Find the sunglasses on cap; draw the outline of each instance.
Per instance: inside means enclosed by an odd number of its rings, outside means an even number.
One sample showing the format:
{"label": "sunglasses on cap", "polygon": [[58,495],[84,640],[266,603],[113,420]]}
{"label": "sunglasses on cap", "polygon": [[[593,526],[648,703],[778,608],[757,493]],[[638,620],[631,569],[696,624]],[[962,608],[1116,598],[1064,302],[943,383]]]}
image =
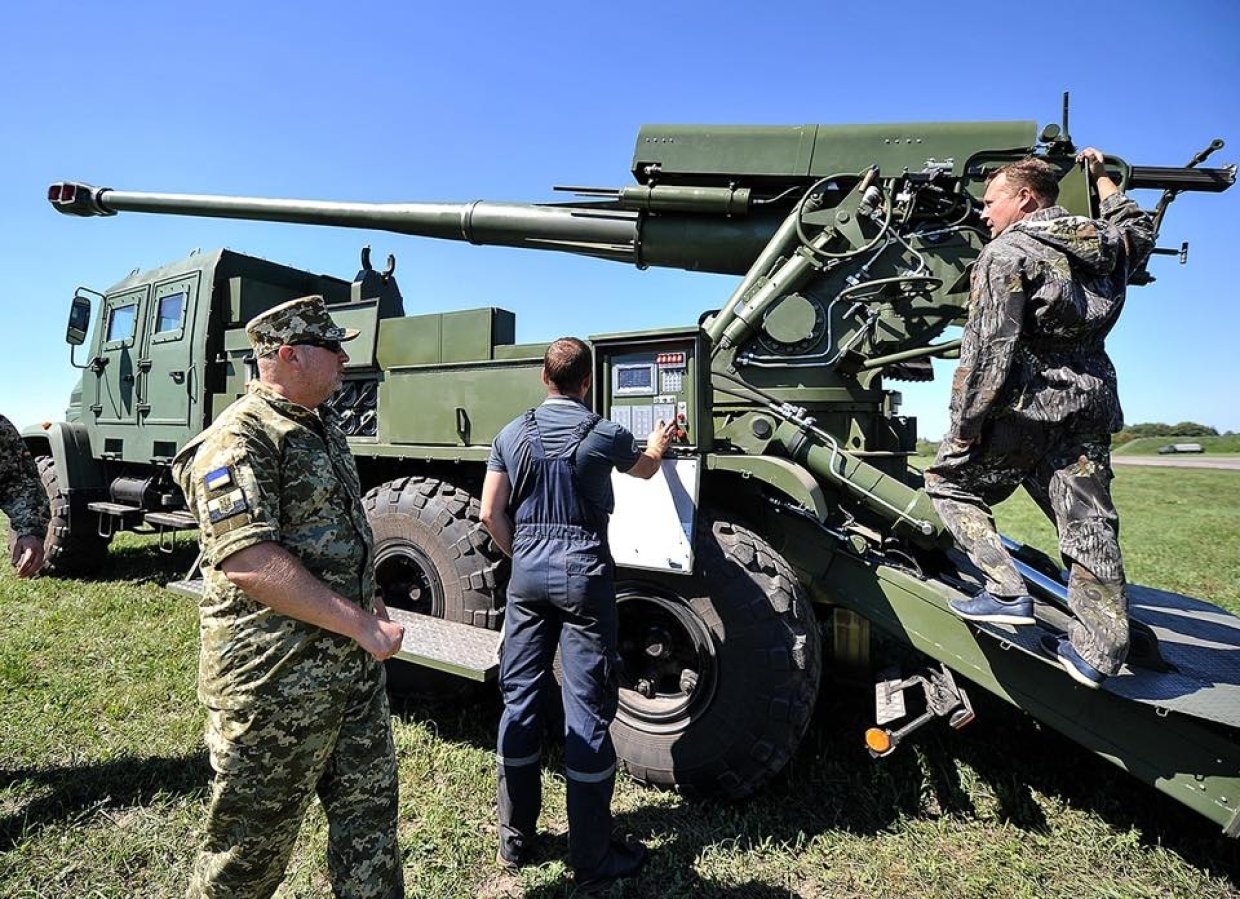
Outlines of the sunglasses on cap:
{"label": "sunglasses on cap", "polygon": [[342,343],[337,340],[305,339],[303,340],[298,340],[295,345],[304,346],[311,346],[324,349],[339,355],[342,351]]}

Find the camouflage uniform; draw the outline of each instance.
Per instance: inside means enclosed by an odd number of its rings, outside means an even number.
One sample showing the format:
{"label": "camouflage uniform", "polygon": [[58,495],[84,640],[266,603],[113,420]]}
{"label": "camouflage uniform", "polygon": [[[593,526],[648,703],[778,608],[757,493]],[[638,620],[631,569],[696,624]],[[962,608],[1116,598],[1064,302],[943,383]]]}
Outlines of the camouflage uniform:
{"label": "camouflage uniform", "polygon": [[[307,806],[317,792],[329,821],[328,869],[336,896],[391,897],[404,895],[396,836],[397,776],[383,666],[351,639],[277,612],[231,584],[219,566],[226,558],[247,547],[271,540],[293,554],[309,572],[340,595],[371,611],[374,593],[373,537],[362,507],[360,480],[346,440],[330,408],[311,410],[287,400],[259,381],[178,454],[172,469],[200,523],[205,591],[200,606],[199,698],[208,708],[207,742],[216,776],[205,838],[189,890],[189,896],[270,896],[280,884]],[[253,329],[272,310],[251,323],[251,341],[260,355],[270,341]],[[338,328],[325,339],[339,339],[345,333]]]}
{"label": "camouflage uniform", "polygon": [[1127,652],[1128,629],[1124,574],[1118,539],[1119,521],[1111,499],[1110,434],[1123,427],[1115,371],[1103,344],[1123,308],[1127,280],[1148,254],[1153,240],[1151,218],[1120,192],[1102,201],[1100,221],[1070,215],[1059,205],[1038,210],[1006,229],[981,251],[973,273],[970,311],[953,386],[950,431],[926,477],[926,488],[944,522],[987,579],[987,590],[999,598],[1021,595],[1028,591],[996,531],[990,508],[1022,485],[1058,527],[1061,554],[1070,566],[1069,605],[1076,617],[1068,636],[1081,657],[1105,675],[1117,671]]}
{"label": "camouflage uniform", "polygon": [[49,503],[36,467],[18,431],[6,417],[0,414],[0,508],[10,518],[9,527],[12,537],[32,536],[42,540],[46,538],[49,515]]}

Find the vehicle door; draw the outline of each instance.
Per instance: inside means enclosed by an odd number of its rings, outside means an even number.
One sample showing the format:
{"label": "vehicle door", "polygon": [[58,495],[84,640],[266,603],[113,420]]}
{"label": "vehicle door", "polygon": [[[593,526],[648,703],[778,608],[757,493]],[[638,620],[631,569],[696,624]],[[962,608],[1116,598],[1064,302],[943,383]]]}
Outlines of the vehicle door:
{"label": "vehicle door", "polygon": [[139,357],[145,325],[149,286],[144,285],[105,297],[103,306],[98,351],[89,366],[95,377],[91,409],[99,425],[132,425],[138,423],[139,407]]}
{"label": "vehicle door", "polygon": [[[184,428],[191,421],[191,411],[197,402],[201,386],[201,373],[195,364],[192,352],[200,276],[198,271],[153,284],[144,337],[137,365],[139,370],[139,414],[146,425],[156,431],[165,428]],[[168,434],[169,439],[180,440],[184,434]],[[158,440],[162,436],[154,432],[149,436]]]}

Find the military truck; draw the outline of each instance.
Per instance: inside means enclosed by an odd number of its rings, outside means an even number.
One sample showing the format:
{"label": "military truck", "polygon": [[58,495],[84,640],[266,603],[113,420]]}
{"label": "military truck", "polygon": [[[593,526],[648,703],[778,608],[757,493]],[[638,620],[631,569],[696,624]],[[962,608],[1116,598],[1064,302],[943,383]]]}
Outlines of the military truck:
{"label": "military truck", "polygon": [[[60,212],[91,217],[133,211],[361,228],[740,276],[731,296],[684,327],[595,335],[594,409],[642,436],[657,419],[675,419],[679,436],[660,476],[646,483],[620,477],[612,529],[625,679],[613,733],[623,767],[643,782],[739,798],[758,789],[787,762],[806,729],[825,665],[869,665],[872,627],[923,655],[924,666],[880,677],[870,751],[883,756],[928,721],[965,726],[975,713],[957,675],[1004,698],[1217,822],[1233,835],[1240,831],[1240,671],[1210,646],[1234,644],[1240,621],[1204,601],[1133,585],[1134,649],[1123,672],[1096,692],[1077,686],[1037,649],[1038,631],[1063,632],[1068,620],[1062,566],[1028,547],[1013,546],[1037,602],[1040,629],[964,624],[947,602],[978,590],[979,580],[938,519],[913,466],[917,428],[892,384],[931,377],[930,359],[958,351],[943,332],[966,318],[970,266],[987,239],[978,214],[986,177],[994,168],[1036,151],[1060,170],[1062,205],[1083,214],[1097,207],[1065,126],[1012,122],[779,127],[645,126],[638,132],[630,185],[615,189],[572,188],[579,198],[566,204],[349,203],[129,192],[65,181],[49,187],[49,201]],[[338,323],[361,330],[334,405],[344,417],[377,540],[377,580],[387,605],[408,627],[402,658],[483,680],[493,676],[506,577],[505,561],[478,522],[478,499],[489,443],[504,423],[540,400],[542,344],[518,343],[514,314],[497,308],[406,316],[391,264],[377,272],[366,257],[352,282],[298,270],[235,252],[219,250],[132,275],[103,292],[79,290],[72,303],[68,342],[81,345],[95,315],[89,355],[67,419],[26,435],[44,476],[55,517],[47,555],[52,571],[95,571],[117,530],[157,530],[165,544],[194,524],[167,472],[175,450],[243,392],[254,371],[243,323],[271,305],[308,292],[324,294]],[[1225,191],[1236,169],[1200,167],[1216,142],[1183,167],[1138,166],[1116,157],[1107,164],[1125,189],[1162,189],[1156,220],[1179,191]],[[172,587],[194,595],[192,573]]]}
{"label": "military truck", "polygon": [[1200,454],[1205,452],[1204,448],[1201,443],[1189,442],[1184,443],[1177,443],[1160,446],[1157,451],[1159,455],[1172,454]]}

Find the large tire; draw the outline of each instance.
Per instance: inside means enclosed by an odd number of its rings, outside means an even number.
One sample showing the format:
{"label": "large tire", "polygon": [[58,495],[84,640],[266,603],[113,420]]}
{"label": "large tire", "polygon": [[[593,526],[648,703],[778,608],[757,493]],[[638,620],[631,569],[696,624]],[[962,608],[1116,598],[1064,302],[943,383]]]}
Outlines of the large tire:
{"label": "large tire", "polygon": [[611,732],[622,767],[641,782],[697,794],[741,798],[756,791],[780,771],[793,754],[808,725],[817,693],[821,666],[820,639],[814,610],[787,564],[760,536],[725,518],[703,513],[699,514],[694,573],[689,576],[618,572],[617,590],[621,655],[624,662],[620,707]]}
{"label": "large tire", "polygon": [[374,534],[376,581],[386,605],[481,627],[498,630],[502,617],[502,592],[499,586],[500,570],[504,557],[480,523],[478,501],[466,491],[443,481],[422,477],[410,477],[387,482],[367,492],[363,504]]}
{"label": "large tire", "polygon": [[70,529],[70,506],[68,496],[61,490],[54,460],[51,456],[38,456],[36,463],[43,486],[49,500],[50,518],[45,546],[44,572],[64,576],[84,576],[96,573],[103,568],[107,560],[110,537],[101,537],[95,530],[82,528],[80,521],[76,530]]}

